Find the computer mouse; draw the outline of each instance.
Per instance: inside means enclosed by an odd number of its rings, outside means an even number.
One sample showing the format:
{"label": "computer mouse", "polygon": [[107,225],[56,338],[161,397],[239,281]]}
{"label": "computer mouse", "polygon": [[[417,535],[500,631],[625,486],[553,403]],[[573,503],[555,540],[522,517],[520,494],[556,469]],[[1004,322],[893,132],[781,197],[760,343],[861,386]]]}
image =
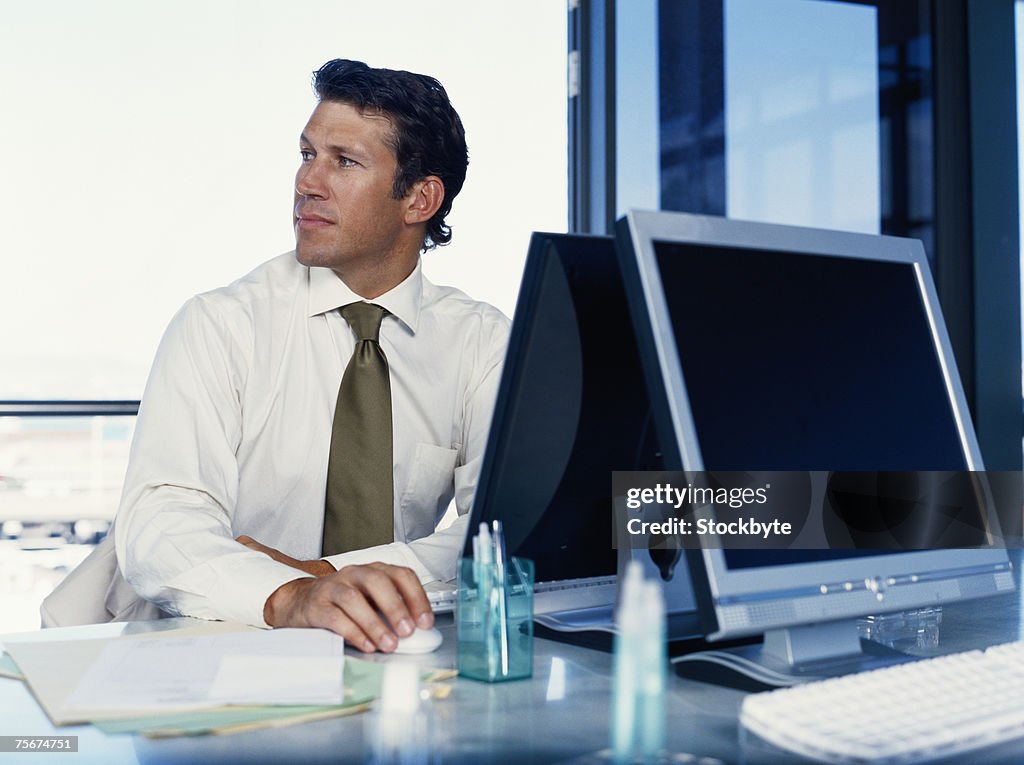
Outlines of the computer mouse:
{"label": "computer mouse", "polygon": [[398,639],[398,644],[393,653],[398,654],[422,654],[432,652],[439,648],[443,640],[441,633],[435,627],[426,629],[417,629],[407,637]]}

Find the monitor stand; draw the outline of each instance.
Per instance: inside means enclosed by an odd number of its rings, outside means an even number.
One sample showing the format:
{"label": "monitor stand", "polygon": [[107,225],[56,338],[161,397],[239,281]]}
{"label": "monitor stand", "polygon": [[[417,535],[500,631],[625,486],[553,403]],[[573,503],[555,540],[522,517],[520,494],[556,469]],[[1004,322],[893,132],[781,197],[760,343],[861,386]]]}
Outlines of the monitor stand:
{"label": "monitor stand", "polygon": [[[919,658],[859,637],[856,620],[850,619],[767,631],[762,644],[696,652],[672,659],[676,674],[732,685],[730,674],[736,674],[767,687],[782,687],[874,669],[915,660]],[[714,665],[696,668],[690,664]]]}
{"label": "monitor stand", "polygon": [[[622,581],[626,566],[630,560],[638,560],[643,567],[645,579],[661,582],[666,606],[666,636],[669,643],[701,640],[704,634],[697,609],[688,567],[676,565],[681,558],[681,551],[650,551],[646,549],[633,550],[620,547],[618,557],[618,582]],[[601,606],[569,609],[534,615],[535,624],[547,630],[542,636],[564,640],[606,650],[612,650],[612,637],[615,633],[615,608],[613,603]]]}

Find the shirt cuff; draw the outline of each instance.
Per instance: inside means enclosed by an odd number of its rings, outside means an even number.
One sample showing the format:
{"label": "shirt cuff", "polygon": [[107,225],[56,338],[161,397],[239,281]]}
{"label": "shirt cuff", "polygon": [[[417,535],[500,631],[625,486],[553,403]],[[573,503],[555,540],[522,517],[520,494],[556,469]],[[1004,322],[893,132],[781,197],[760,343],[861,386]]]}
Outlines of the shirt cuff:
{"label": "shirt cuff", "polygon": [[208,564],[197,566],[169,583],[168,588],[188,592],[207,592],[208,596],[190,604],[187,596],[182,601],[182,613],[200,618],[240,622],[263,628],[271,628],[264,618],[264,607],[268,598],[281,586],[297,579],[315,577],[300,570],[275,561],[261,554],[242,553],[236,556],[225,556],[218,559],[216,569]]}
{"label": "shirt cuff", "polygon": [[435,576],[410,549],[407,543],[392,543],[336,555],[323,558],[338,570],[346,566],[355,565],[363,565],[378,562],[399,566],[408,567],[414,571],[422,584],[437,580]]}

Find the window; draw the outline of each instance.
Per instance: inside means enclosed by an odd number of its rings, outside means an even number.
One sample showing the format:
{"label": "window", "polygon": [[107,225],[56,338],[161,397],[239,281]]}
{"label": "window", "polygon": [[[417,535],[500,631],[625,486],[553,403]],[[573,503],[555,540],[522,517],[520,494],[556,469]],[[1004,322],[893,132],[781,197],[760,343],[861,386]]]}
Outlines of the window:
{"label": "window", "polygon": [[876,233],[881,229],[880,171],[879,60],[877,45],[877,8],[837,3],[806,3],[801,0],[770,4],[741,0],[727,0],[724,7],[724,73],[725,77],[726,215],[742,219]]}
{"label": "window", "polygon": [[930,166],[932,108],[929,15],[904,3],[899,25],[886,4],[835,2],[824,0],[726,0],[718,2],[628,3],[618,0],[616,40],[616,207],[619,214],[632,207],[655,207],[771,222],[875,233],[881,232],[922,237],[931,252],[933,217]]}
{"label": "window", "polygon": [[[450,0],[443,8],[405,0],[381,4],[304,0],[285,4],[241,0],[134,3],[130,0],[57,0],[44,6],[23,3],[6,9],[0,31],[0,89],[4,94],[4,118],[0,124],[0,203],[10,224],[1,229],[0,322],[4,332],[0,378],[0,524],[0,590],[17,579],[19,591],[37,591],[25,578],[24,547],[58,547],[54,532],[76,542],[75,521],[81,536],[110,519],[116,510],[133,424],[132,414],[163,329],[183,302],[197,292],[222,286],[291,247],[292,183],[298,163],[298,135],[314,105],[309,76],[326,60],[342,56],[381,66],[429,73],[443,82],[466,127],[471,159],[467,181],[448,219],[454,230],[453,244],[427,254],[423,267],[434,282],[454,285],[512,315],[530,231],[565,231],[567,218],[566,7],[548,0],[528,0],[494,9],[470,0]],[[28,416],[24,401],[95,400],[87,417]],[[80,550],[59,561],[47,556],[42,569],[74,565]],[[39,411],[73,413],[76,408],[59,404]],[[43,538],[30,538],[26,524],[41,527]]]}
{"label": "window", "polygon": [[[607,232],[616,216],[632,207],[666,209],[920,238],[930,259],[943,312],[987,468],[1015,470],[1022,465],[1020,275],[1017,145],[1013,34],[1014,0],[951,3],[919,0],[580,0],[570,20],[581,92],[573,112],[570,187],[573,227],[582,231]],[[602,92],[610,108],[595,114]]]}
{"label": "window", "polygon": [[[314,104],[309,74],[326,60],[343,55],[380,66],[427,72],[444,83],[467,128],[471,159],[467,183],[452,212],[453,245],[430,253],[423,262],[434,280],[455,284],[511,314],[531,230],[564,230],[566,222],[565,8],[543,0],[508,5],[496,14],[469,0],[447,3],[443,13],[423,3],[356,4],[311,0],[294,4],[231,2],[139,3],[123,0],[84,3],[62,0],[43,7],[25,3],[9,10],[0,33],[0,87],[5,95],[5,117],[0,126],[0,201],[11,224],[0,231],[4,265],[0,288],[0,325],[6,329],[0,376],[0,399],[138,398],[161,332],[177,308],[194,293],[224,285],[293,245],[290,214],[298,135]],[[522,40],[530,39],[530,55],[520,55]]]}

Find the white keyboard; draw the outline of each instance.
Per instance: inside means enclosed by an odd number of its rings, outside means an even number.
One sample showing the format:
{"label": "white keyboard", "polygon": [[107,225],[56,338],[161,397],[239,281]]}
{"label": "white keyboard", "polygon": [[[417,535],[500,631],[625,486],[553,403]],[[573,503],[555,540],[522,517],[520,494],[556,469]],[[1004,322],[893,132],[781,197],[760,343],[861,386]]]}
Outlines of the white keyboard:
{"label": "white keyboard", "polygon": [[[534,590],[534,613],[539,614],[572,609],[580,609],[611,605],[614,601],[616,582],[616,576],[593,577],[536,583]],[[457,589],[454,582],[430,582],[424,586],[429,602],[434,613],[445,613],[454,611],[457,599]]]}
{"label": "white keyboard", "polygon": [[453,584],[430,582],[425,588],[431,608],[434,613],[449,613],[454,611],[457,598],[457,592],[456,588]]}
{"label": "white keyboard", "polygon": [[[925,762],[1024,737],[1024,642],[1014,642],[987,649],[929,659],[748,696],[743,700],[740,717],[742,726],[777,747],[829,763],[910,763]],[[1024,743],[1022,739],[1019,761],[1024,762]]]}

